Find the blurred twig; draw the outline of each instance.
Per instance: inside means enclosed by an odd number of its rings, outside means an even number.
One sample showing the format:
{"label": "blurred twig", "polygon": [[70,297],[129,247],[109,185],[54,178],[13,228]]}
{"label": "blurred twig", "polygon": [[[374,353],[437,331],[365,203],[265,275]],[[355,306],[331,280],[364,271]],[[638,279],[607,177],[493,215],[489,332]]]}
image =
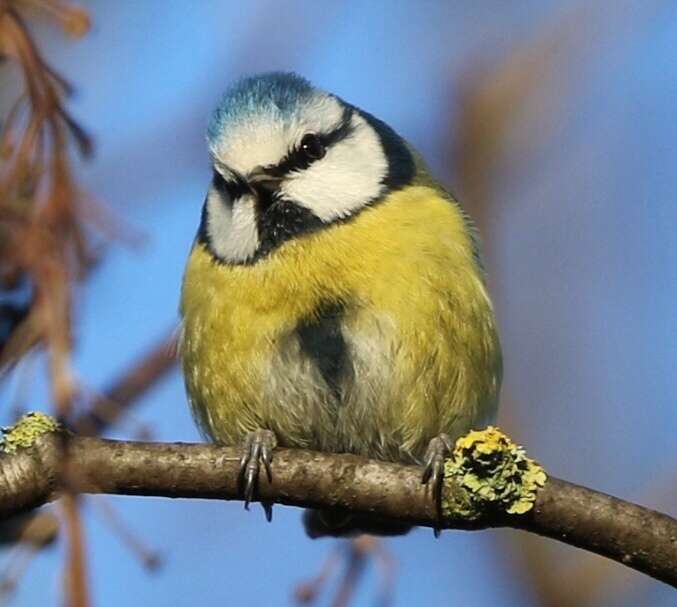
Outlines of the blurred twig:
{"label": "blurred twig", "polygon": [[581,77],[582,70],[572,74],[562,69],[562,61],[574,61],[571,49],[575,49],[579,59],[592,43],[582,33],[580,24],[588,9],[582,5],[574,10],[539,28],[533,37],[528,37],[516,47],[492,61],[484,57],[473,62],[465,69],[457,85],[460,99],[458,116],[451,130],[452,156],[456,162],[455,183],[465,204],[485,235],[485,242],[490,246],[492,242],[489,232],[498,209],[495,187],[506,174],[524,167],[550,140],[563,121],[564,115],[573,85],[572,76]]}
{"label": "blurred twig", "polygon": [[348,551],[346,571],[340,584],[336,595],[332,604],[333,607],[346,607],[348,606],[366,566],[367,557],[372,548],[375,538],[366,535],[356,538],[348,543]]}
{"label": "blurred twig", "polygon": [[162,563],[159,555],[151,550],[138,540],[136,536],[127,526],[104,496],[98,496],[98,498],[90,501],[99,512],[101,516],[107,524],[115,533],[127,547],[138,559],[148,571],[152,571],[158,569]]}
{"label": "blurred twig", "polygon": [[[115,423],[154,385],[172,369],[176,362],[176,330],[171,330],[116,379],[111,384],[101,395],[91,401],[86,411],[76,418],[72,425],[80,434],[95,435],[102,432]],[[42,512],[12,518],[0,527],[0,543],[19,543],[10,555],[7,571],[0,578],[0,586],[5,597],[12,592],[30,560],[28,556],[49,545],[59,534],[58,520],[52,513]],[[106,521],[120,538],[141,560],[146,568],[153,569],[159,564],[159,556],[148,551],[125,525],[110,505],[97,501],[95,505]],[[49,541],[45,541],[44,533],[32,530],[46,530],[46,522],[51,522]],[[12,564],[13,559],[17,560],[17,564]]]}
{"label": "blurred twig", "polygon": [[89,596],[87,580],[83,532],[78,501],[78,497],[74,491],[70,490],[65,492],[61,501],[68,541],[67,545],[68,549],[68,565],[65,572],[65,588],[69,603],[72,607],[85,607],[89,602]]}
{"label": "blurred twig", "polygon": [[43,509],[38,512],[11,518],[0,525],[0,544],[12,544],[7,559],[7,563],[0,573],[0,604],[4,604],[4,600],[9,598],[37,551],[52,544],[58,536],[59,522],[57,518],[50,509]]}
{"label": "blurred twig", "polygon": [[357,585],[366,565],[366,561],[369,557],[380,567],[382,575],[381,595],[377,603],[384,607],[390,604],[394,584],[393,559],[389,552],[385,549],[382,541],[372,536],[365,535],[349,540],[338,540],[323,563],[318,574],[310,580],[297,585],[294,595],[298,604],[313,604],[339,565],[339,557],[344,556],[346,568],[332,605],[348,605],[356,590]]}
{"label": "blurred twig", "polygon": [[115,422],[144,394],[171,370],[176,366],[176,330],[172,329],[168,335],[162,338],[137,360],[115,380],[110,385],[101,396],[97,398],[88,406],[86,411],[74,420],[72,426],[78,434],[93,436],[101,433]]}
{"label": "blurred twig", "polygon": [[[506,183],[533,183],[528,171],[543,166],[543,159],[557,142],[574,113],[577,92],[605,42],[625,46],[630,35],[636,36],[643,21],[647,23],[666,2],[649,2],[642,5],[580,2],[565,8],[519,40],[515,46],[491,58],[485,54],[467,66],[456,86],[460,94],[459,112],[450,128],[451,155],[456,163],[452,180],[463,202],[480,228],[496,301],[499,305],[502,298],[497,277],[501,261],[496,252],[501,239],[501,218],[505,216],[507,199],[518,200],[520,195],[504,196]],[[561,550],[536,537],[512,534],[509,552],[522,551],[525,577],[529,588],[542,607],[559,607],[566,604],[599,604],[598,589],[602,587],[611,590],[616,586],[607,575],[612,571],[619,571],[610,562],[588,554],[577,557],[574,571],[566,572],[561,564]],[[502,397],[502,424],[508,427],[524,427],[516,422],[508,393]],[[589,137],[582,144],[586,150],[592,145]]]}
{"label": "blurred twig", "polygon": [[[7,307],[2,314],[5,322],[0,353],[0,371],[14,363],[31,348],[39,344],[45,348],[48,358],[52,399],[59,418],[68,419],[74,400],[75,391],[70,359],[72,347],[71,329],[73,289],[96,259],[88,228],[78,212],[86,202],[71,176],[69,146],[73,142],[84,156],[91,154],[91,141],[83,129],[66,109],[64,100],[71,91],[69,83],[46,62],[20,12],[27,9],[56,21],[69,35],[82,35],[88,28],[87,13],[56,0],[1,0],[0,5],[0,55],[18,65],[23,81],[23,90],[3,120],[0,135],[0,156],[3,162],[0,168],[0,294],[22,284],[28,285],[29,296],[8,316]],[[76,496],[66,492],[62,505],[68,539],[68,561],[66,580],[68,602],[75,607],[86,607],[88,600],[81,522]],[[64,468],[68,468],[68,438],[62,443]]]}
{"label": "blurred twig", "polygon": [[325,585],[338,566],[339,562],[341,544],[337,543],[332,548],[328,555],[323,562],[319,572],[311,579],[305,582],[299,583],[294,590],[294,597],[297,603],[304,605],[314,603]]}
{"label": "blurred twig", "polygon": [[36,548],[41,548],[51,544],[58,537],[58,519],[50,509],[43,509],[36,513],[32,513],[18,516],[0,523],[0,544],[12,544],[19,543],[32,546]]}
{"label": "blurred twig", "polygon": [[[5,340],[0,367],[8,365],[37,343],[43,343],[49,354],[54,400],[63,415],[67,415],[74,391],[68,360],[70,351],[71,291],[73,284],[95,259],[86,226],[80,220],[78,211],[84,200],[71,176],[68,152],[69,138],[75,142],[84,155],[91,153],[91,143],[85,132],[65,109],[64,98],[70,91],[70,85],[45,62],[18,10],[23,3],[6,1],[0,5],[0,50],[20,67],[25,87],[3,124],[0,136],[0,150],[3,160],[0,176],[0,284],[6,290],[21,282],[29,283],[32,296],[24,305],[21,317]],[[44,5],[54,8],[56,4],[45,1]]]}

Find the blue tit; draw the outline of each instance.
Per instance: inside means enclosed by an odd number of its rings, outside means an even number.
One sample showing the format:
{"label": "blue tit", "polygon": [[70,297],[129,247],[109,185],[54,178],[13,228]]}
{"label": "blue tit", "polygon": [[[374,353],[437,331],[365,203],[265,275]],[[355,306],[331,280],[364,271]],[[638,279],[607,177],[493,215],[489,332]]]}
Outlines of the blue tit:
{"label": "blue tit", "polygon": [[[272,73],[242,79],[227,91],[207,128],[213,172],[196,238],[187,263],[181,297],[182,331],[180,350],[189,400],[199,427],[216,443],[243,446],[243,493],[247,504],[254,495],[261,464],[269,471],[275,446],[354,454],[386,461],[422,464],[423,483],[430,481],[439,500],[444,460],[457,437],[492,420],[497,409],[502,372],[501,351],[473,225],[454,198],[430,176],[420,155],[384,122],[292,73]],[[310,535],[374,530],[367,522],[322,512],[305,518]]]}

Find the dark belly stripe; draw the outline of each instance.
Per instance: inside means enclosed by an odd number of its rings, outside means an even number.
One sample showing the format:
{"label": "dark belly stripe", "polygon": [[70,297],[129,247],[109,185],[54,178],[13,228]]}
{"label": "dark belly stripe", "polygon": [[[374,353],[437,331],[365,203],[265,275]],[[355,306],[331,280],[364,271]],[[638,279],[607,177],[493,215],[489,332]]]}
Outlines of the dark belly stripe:
{"label": "dark belly stripe", "polygon": [[296,329],[302,352],[312,359],[329,389],[340,405],[351,377],[351,369],[348,349],[341,328],[341,324],[345,309],[339,304],[333,303],[320,306],[315,315],[299,322]]}

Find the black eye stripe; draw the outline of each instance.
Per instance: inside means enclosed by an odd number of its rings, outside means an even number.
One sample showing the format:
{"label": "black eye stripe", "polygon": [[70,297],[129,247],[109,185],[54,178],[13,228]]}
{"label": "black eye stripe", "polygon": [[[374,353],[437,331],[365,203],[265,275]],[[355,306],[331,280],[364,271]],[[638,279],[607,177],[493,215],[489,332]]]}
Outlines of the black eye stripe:
{"label": "black eye stripe", "polygon": [[248,183],[243,179],[235,175],[231,175],[229,179],[225,179],[221,173],[217,170],[213,168],[212,184],[215,190],[221,194],[224,200],[228,200],[231,204],[232,201],[245,195],[251,193],[251,189]]}
{"label": "black eye stripe", "polygon": [[[313,163],[315,159],[309,157],[299,145],[286,155],[281,162],[272,167],[266,167],[267,172],[276,177],[283,177],[291,172],[305,169]],[[351,122],[353,112],[352,108],[346,107],[343,112],[343,114],[340,124],[333,130],[327,133],[317,133],[315,134],[324,148],[326,149],[346,138],[352,133],[353,129]]]}

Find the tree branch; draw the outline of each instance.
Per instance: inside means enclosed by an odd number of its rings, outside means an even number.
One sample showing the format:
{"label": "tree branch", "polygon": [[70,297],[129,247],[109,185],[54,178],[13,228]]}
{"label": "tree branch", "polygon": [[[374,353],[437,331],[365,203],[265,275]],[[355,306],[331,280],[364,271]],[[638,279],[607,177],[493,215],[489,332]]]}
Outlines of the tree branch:
{"label": "tree branch", "polygon": [[[478,497],[468,489],[466,468],[463,477],[446,476],[443,492],[443,515],[440,521],[430,495],[421,483],[420,468],[358,457],[279,448],[275,451],[272,483],[261,474],[258,499],[287,505],[320,508],[341,508],[364,514],[372,514],[419,526],[466,529],[508,526],[543,535],[603,555],[677,587],[677,521],[668,516],[550,476],[537,492],[528,510],[522,514],[510,514],[495,502],[484,502],[478,510],[468,505]],[[70,435],[50,427],[26,439],[23,434],[4,445],[5,454],[0,457],[0,517],[5,518],[25,512],[58,497],[64,448],[68,450],[68,484],[78,492],[192,498],[239,500],[241,496],[238,482],[240,449],[204,444],[127,442]],[[483,485],[479,493],[486,493],[488,485]]]}

